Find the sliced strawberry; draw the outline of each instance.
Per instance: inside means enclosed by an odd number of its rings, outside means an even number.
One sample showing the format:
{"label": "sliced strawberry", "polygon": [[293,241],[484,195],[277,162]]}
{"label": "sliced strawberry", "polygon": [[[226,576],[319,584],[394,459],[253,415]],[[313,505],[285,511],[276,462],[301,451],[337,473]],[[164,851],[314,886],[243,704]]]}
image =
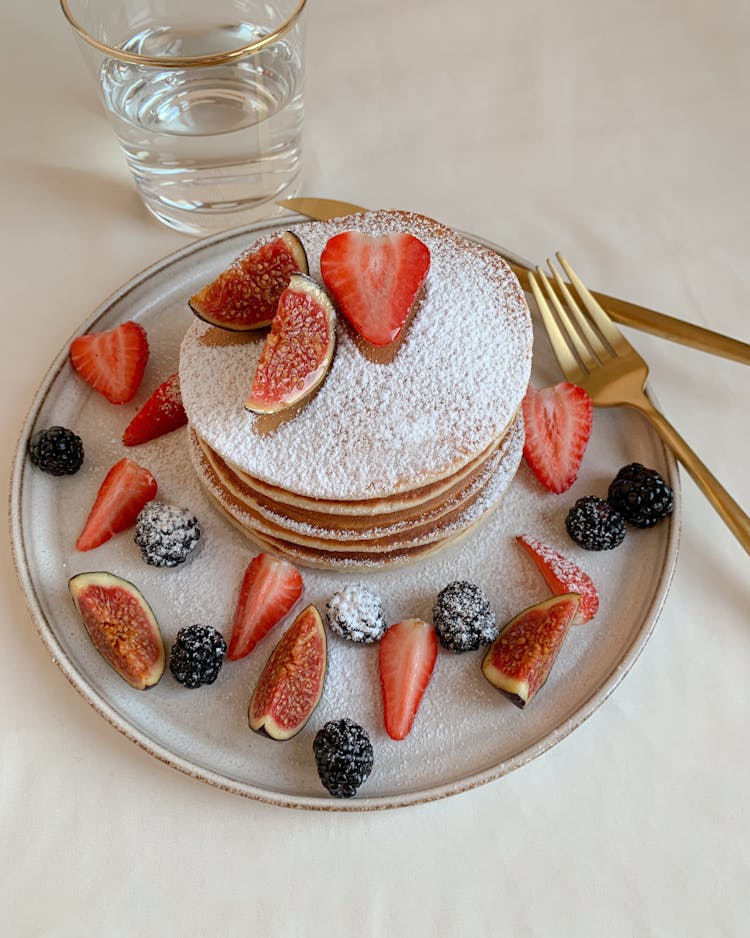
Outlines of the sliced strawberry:
{"label": "sliced strawberry", "polygon": [[76,544],[78,550],[87,551],[99,546],[116,534],[134,525],[137,517],[144,505],[155,497],[157,490],[157,484],[150,471],[127,458],[123,458],[109,470],[99,490],[87,520]]}
{"label": "sliced strawberry", "polygon": [[356,231],[347,231],[332,237],[327,243],[320,257],[321,274],[339,309],[358,333],[371,345],[382,347],[395,342],[401,335],[430,265],[430,252],[425,244],[409,233],[401,232],[375,237]]}
{"label": "sliced strawberry", "polygon": [[187,418],[182,401],[180,390],[179,375],[175,373],[158,386],[134,417],[123,433],[123,443],[127,446],[138,445],[152,440],[181,427],[187,423]]}
{"label": "sliced strawberry", "polygon": [[241,584],[239,598],[235,613],[227,657],[231,660],[239,660],[252,651],[256,645],[290,610],[302,593],[303,581],[299,571],[289,562],[261,553],[252,560],[246,570]]}
{"label": "sliced strawberry", "polygon": [[593,412],[592,400],[584,389],[569,383],[560,383],[552,387],[537,389],[529,385],[522,405],[526,436],[524,454],[526,461],[541,483],[548,489],[557,493],[565,492],[575,481],[592,430]]}
{"label": "sliced strawberry", "polygon": [[390,737],[397,740],[404,739],[410,732],[423,694],[433,672],[437,655],[437,638],[434,628],[420,619],[405,619],[391,626],[380,641],[379,654],[380,677],[383,699],[385,728]]}
{"label": "sliced strawberry", "polygon": [[74,339],[69,350],[69,356],[72,366],[89,385],[113,404],[127,403],[134,397],[143,375],[148,358],[149,350],[146,332],[141,325],[133,321],[127,321],[108,331],[85,334]]}
{"label": "sliced strawberry", "polygon": [[574,624],[581,624],[592,619],[599,607],[599,597],[594,583],[588,574],[567,557],[533,537],[526,535],[519,535],[516,539],[532,559],[542,575],[551,592],[555,595],[570,593],[578,593],[582,597],[574,620]]}

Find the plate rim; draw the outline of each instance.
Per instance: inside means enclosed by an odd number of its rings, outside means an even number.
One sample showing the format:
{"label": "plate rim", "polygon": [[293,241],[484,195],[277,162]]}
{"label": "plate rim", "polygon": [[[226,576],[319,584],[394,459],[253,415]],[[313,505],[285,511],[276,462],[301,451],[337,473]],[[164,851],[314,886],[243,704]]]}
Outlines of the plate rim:
{"label": "plate rim", "polygon": [[[296,213],[286,214],[228,230],[194,241],[148,265],[107,296],[80,325],[58,352],[38,385],[19,432],[11,468],[8,507],[12,559],[24,600],[37,632],[55,663],[75,689],[94,710],[124,736],[160,761],[188,776],[225,791],[276,807],[339,812],[358,812],[393,809],[432,802],[465,792],[499,779],[541,756],[579,727],[606,701],[633,666],[649,641],[666,601],[675,571],[682,527],[681,488],[677,463],[671,451],[659,440],[678,508],[670,517],[667,539],[657,584],[643,618],[643,624],[609,677],[583,701],[570,716],[541,739],[495,765],[467,776],[456,782],[449,782],[399,795],[362,796],[352,799],[332,799],[325,796],[286,795],[232,778],[189,760],[157,742],[114,709],[106,699],[88,684],[64,651],[44,613],[30,572],[22,522],[23,491],[27,466],[25,443],[52,386],[68,359],[68,347],[73,338],[88,330],[118,302],[157,274],[188,256],[239,236],[302,223],[310,219]],[[533,267],[524,258],[487,239],[455,228],[461,235],[522,266]],[[656,403],[650,387],[647,395]]]}

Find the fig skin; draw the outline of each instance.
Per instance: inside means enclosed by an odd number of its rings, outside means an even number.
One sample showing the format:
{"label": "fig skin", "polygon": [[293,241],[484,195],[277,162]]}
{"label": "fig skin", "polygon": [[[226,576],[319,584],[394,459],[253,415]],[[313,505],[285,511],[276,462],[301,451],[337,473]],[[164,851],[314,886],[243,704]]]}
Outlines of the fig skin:
{"label": "fig skin", "polygon": [[[328,293],[307,275],[293,273],[288,286],[279,299],[279,312],[264,343],[256,369],[250,394],[244,405],[247,410],[260,415],[271,415],[280,413],[300,404],[311,396],[323,382],[330,368],[335,350],[336,334],[336,312]],[[290,323],[284,315],[284,306],[291,296],[307,295],[321,307],[325,316],[327,334],[325,347],[322,353],[311,345],[295,347],[295,340],[300,337],[292,318],[291,329],[286,328]],[[318,351],[317,365],[310,371],[293,381],[291,374],[286,376],[288,387],[283,393],[270,395],[263,390],[263,371],[278,373],[278,359],[284,360],[285,354],[291,362],[308,359],[312,351]]]}
{"label": "fig skin", "polygon": [[[248,709],[248,724],[253,731],[277,741],[284,741],[297,735],[308,721],[321,699],[327,670],[327,637],[321,614],[314,605],[310,604],[300,612],[272,652],[259,679]],[[292,722],[281,720],[282,714],[295,714]],[[300,663],[311,669],[308,674],[304,674]],[[295,695],[302,699],[295,700]]]}
{"label": "fig skin", "polygon": [[527,608],[510,620],[490,647],[482,662],[482,671],[486,679],[520,709],[524,709],[545,683],[575,617],[580,603],[580,594],[568,593],[552,597]]}
{"label": "fig skin", "polygon": [[166,657],[162,634],[155,615],[139,590],[132,583],[106,571],[80,573],[70,579],[68,585],[72,599],[93,644],[110,666],[134,689],[145,690],[157,684],[165,671]]}
{"label": "fig skin", "polygon": [[[250,280],[246,267],[251,267],[255,254],[278,242],[282,243],[298,272],[306,274],[310,271],[305,249],[299,238],[292,231],[284,231],[274,238],[262,240],[249,248],[210,283],[188,300],[188,304],[196,317],[217,328],[232,332],[250,332],[266,327],[271,324],[277,305],[278,297],[286,286],[273,285],[273,292],[262,299],[268,313],[258,318],[247,301],[241,303],[243,282]],[[261,286],[256,283],[256,289],[260,292]]]}

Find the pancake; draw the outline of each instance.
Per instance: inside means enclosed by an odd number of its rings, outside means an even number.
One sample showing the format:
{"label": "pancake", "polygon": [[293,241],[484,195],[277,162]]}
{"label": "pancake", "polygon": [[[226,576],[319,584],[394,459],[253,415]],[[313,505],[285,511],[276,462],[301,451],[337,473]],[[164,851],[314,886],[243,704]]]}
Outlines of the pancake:
{"label": "pancake", "polygon": [[431,486],[424,500],[414,500],[405,505],[399,497],[391,504],[385,499],[379,500],[380,511],[359,512],[357,503],[341,503],[336,510],[309,510],[269,499],[245,483],[212,451],[198,440],[204,454],[224,486],[256,511],[272,520],[281,519],[292,528],[299,526],[301,530],[312,527],[328,531],[335,531],[337,536],[344,539],[363,536],[375,529],[381,529],[385,526],[401,526],[420,519],[426,512],[439,511],[449,502],[459,500],[467,489],[479,479],[486,470],[486,464],[493,454],[497,452],[497,446],[477,465],[473,464],[471,471],[459,473],[456,477],[441,484],[440,491],[433,495]]}
{"label": "pancake", "polygon": [[[296,513],[305,520],[317,514],[332,515],[346,518],[348,523],[367,526],[373,517],[382,517],[385,513],[406,511],[424,505],[430,499],[438,497],[476,471],[498,446],[497,440],[493,442],[485,451],[467,463],[450,476],[438,479],[426,485],[385,497],[352,501],[312,498],[271,486],[240,471],[236,467],[224,462],[228,469],[246,486],[256,494],[256,498],[263,499],[289,516],[294,517]],[[205,441],[201,441],[204,448],[209,449]]]}
{"label": "pancake", "polygon": [[499,502],[520,461],[524,433],[518,411],[530,376],[532,335],[530,315],[519,283],[500,256],[432,220],[412,213],[380,211],[297,225],[293,229],[307,251],[311,277],[321,284],[319,256],[329,237],[352,228],[373,236],[407,230],[430,248],[430,269],[404,337],[391,361],[373,361],[341,321],[337,326],[337,346],[330,372],[313,398],[274,425],[244,408],[261,346],[259,336],[229,336],[196,318],[181,345],[179,371],[182,396],[191,431],[191,453],[197,473],[213,498],[237,525],[266,547],[314,566],[389,564],[420,556],[465,531]]}
{"label": "pancake", "polygon": [[518,467],[522,455],[523,431],[513,435],[507,452],[496,454],[496,462],[485,485],[458,511],[449,513],[434,522],[426,521],[427,530],[420,530],[414,536],[387,537],[380,541],[375,538],[357,544],[286,536],[257,527],[257,519],[223,487],[196,442],[193,452],[199,477],[221,512],[243,533],[262,547],[300,564],[318,568],[343,568],[353,571],[403,564],[427,555],[466,534],[498,507]]}
{"label": "pancake", "polygon": [[373,554],[417,545],[439,539],[447,529],[463,526],[470,506],[486,492],[496,490],[501,477],[508,481],[515,473],[522,454],[523,432],[520,418],[502,443],[472,476],[438,499],[433,499],[418,511],[404,512],[369,519],[370,527],[366,529],[340,527],[341,519],[331,516],[328,524],[321,518],[303,520],[290,519],[279,513],[260,509],[251,496],[211,452],[206,450],[193,434],[191,454],[197,473],[212,496],[252,534],[280,538],[294,544],[327,550],[334,553],[352,553]]}

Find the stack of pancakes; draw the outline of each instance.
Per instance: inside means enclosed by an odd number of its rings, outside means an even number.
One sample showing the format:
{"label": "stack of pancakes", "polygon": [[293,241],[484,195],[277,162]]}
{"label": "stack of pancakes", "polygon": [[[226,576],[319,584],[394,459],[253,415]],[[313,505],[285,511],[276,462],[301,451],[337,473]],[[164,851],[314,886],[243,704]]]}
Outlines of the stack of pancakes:
{"label": "stack of pancakes", "polygon": [[369,212],[330,221],[299,224],[293,230],[306,248],[311,276],[320,283],[319,256],[329,237],[355,228],[373,236],[406,229],[427,244],[432,256],[427,280],[402,344],[391,361],[374,361],[341,323],[332,367],[317,394],[299,409],[274,422],[244,409],[263,337],[232,336],[196,319],[180,347],[180,384],[190,427],[191,454],[196,471],[215,502],[234,524],[265,548],[301,564],[316,567],[367,568],[393,564],[421,557],[468,531],[498,505],[520,462],[524,442],[520,406],[529,379],[532,341],[530,317],[519,283],[499,256],[430,219],[404,212]]}

